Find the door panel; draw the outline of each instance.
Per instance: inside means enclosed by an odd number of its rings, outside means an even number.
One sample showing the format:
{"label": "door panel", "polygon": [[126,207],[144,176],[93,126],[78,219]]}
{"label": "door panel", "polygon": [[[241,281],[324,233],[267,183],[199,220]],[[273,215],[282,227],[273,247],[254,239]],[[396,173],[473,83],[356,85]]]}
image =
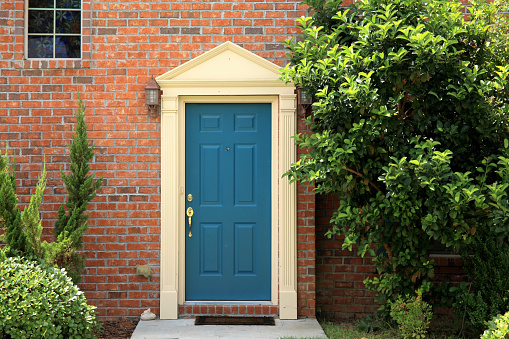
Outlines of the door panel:
{"label": "door panel", "polygon": [[257,245],[256,240],[256,224],[237,224],[235,226],[235,275],[255,275],[256,260],[255,249]]}
{"label": "door panel", "polygon": [[202,204],[207,205],[222,205],[221,179],[222,179],[221,171],[220,150],[220,145],[201,145],[200,154],[200,173],[206,173],[206,178],[200,178],[201,187],[200,188],[199,194]]}
{"label": "door panel", "polygon": [[257,179],[255,174],[256,162],[256,145],[236,145],[235,150],[234,188],[235,200],[235,205],[256,205],[256,189]]}
{"label": "door panel", "polygon": [[186,300],[270,300],[271,244],[271,185],[270,181],[271,169],[271,104],[186,104],[186,194],[193,194],[193,202],[186,201],[186,209],[191,206],[195,212],[192,218],[192,237],[186,237]]}
{"label": "door panel", "polygon": [[208,224],[202,223],[200,231],[201,250],[201,256],[200,261],[201,267],[200,271],[201,275],[211,275],[218,276],[222,274],[222,224]]}

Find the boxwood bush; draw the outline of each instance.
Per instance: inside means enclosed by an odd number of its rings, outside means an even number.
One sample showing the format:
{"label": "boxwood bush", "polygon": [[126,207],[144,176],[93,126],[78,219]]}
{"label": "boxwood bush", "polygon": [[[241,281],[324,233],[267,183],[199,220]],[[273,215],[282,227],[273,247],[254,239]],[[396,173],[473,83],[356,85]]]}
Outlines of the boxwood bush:
{"label": "boxwood bush", "polygon": [[65,270],[46,266],[41,262],[19,257],[1,258],[0,254],[0,338],[95,338],[93,331],[99,324],[94,311],[95,307],[87,304],[85,296],[66,274]]}

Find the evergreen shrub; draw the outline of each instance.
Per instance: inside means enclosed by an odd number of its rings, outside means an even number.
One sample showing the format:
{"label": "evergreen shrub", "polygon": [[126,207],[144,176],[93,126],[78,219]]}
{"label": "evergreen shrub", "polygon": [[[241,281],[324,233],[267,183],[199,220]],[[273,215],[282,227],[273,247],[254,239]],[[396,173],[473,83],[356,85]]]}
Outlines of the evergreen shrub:
{"label": "evergreen shrub", "polygon": [[17,257],[0,258],[0,337],[16,339],[35,338],[95,338],[94,329],[100,326],[96,317],[94,309],[95,307],[87,304],[85,296],[66,274],[65,270],[47,266],[40,260]]}

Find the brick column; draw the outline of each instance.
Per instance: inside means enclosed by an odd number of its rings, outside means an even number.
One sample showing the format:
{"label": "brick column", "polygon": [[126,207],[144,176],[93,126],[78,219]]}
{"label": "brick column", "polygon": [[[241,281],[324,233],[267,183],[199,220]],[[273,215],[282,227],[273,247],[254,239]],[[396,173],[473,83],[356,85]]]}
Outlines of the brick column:
{"label": "brick column", "polygon": [[[298,317],[315,317],[316,295],[315,270],[315,203],[314,184],[299,182],[297,186],[297,251],[298,261],[297,265],[298,299]],[[299,117],[297,127],[297,133],[307,133],[306,126],[301,117]],[[302,149],[297,149],[298,157],[306,151]]]}

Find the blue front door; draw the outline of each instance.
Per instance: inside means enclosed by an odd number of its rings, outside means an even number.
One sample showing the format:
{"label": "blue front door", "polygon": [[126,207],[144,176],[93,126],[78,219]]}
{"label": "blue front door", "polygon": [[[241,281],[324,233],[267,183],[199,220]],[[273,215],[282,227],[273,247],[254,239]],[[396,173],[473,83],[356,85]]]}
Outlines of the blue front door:
{"label": "blue front door", "polygon": [[[186,108],[186,210],[190,207],[194,210],[191,226],[192,237],[186,229],[186,300],[270,300],[271,249],[271,105],[267,103],[217,104],[187,103]],[[187,200],[190,193],[193,201]]]}

